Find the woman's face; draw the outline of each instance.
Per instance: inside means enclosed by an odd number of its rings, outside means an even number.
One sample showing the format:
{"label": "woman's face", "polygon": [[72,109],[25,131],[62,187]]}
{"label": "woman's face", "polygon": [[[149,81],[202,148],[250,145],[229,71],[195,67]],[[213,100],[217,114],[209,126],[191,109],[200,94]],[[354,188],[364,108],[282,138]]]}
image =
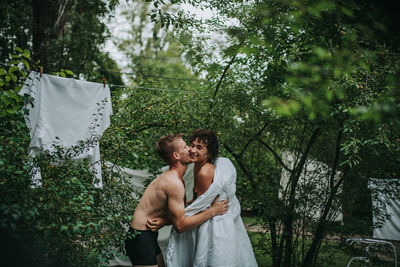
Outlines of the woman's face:
{"label": "woman's face", "polygon": [[191,144],[190,148],[189,149],[189,155],[191,159],[194,163],[200,163],[205,162],[208,160],[209,156],[206,144],[198,138],[196,138]]}

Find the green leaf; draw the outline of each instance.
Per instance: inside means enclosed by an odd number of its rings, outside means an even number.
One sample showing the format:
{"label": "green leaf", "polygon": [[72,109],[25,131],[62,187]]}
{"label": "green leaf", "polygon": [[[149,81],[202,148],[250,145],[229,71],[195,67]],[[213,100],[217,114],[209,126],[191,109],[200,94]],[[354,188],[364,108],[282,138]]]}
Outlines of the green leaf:
{"label": "green leaf", "polygon": [[17,221],[20,217],[21,216],[17,213],[13,213],[12,216],[15,221]]}
{"label": "green leaf", "polygon": [[25,65],[26,69],[27,69],[31,68],[29,66],[29,64],[25,59],[21,59],[21,62]]}
{"label": "green leaf", "polygon": [[12,66],[8,69],[8,73],[12,73],[20,69],[16,66]]}
{"label": "green leaf", "polygon": [[27,76],[25,72],[26,71],[21,70],[20,72],[23,77],[26,78]]}
{"label": "green leaf", "polygon": [[9,75],[14,82],[18,81],[17,80],[17,77],[12,73],[9,73]]}

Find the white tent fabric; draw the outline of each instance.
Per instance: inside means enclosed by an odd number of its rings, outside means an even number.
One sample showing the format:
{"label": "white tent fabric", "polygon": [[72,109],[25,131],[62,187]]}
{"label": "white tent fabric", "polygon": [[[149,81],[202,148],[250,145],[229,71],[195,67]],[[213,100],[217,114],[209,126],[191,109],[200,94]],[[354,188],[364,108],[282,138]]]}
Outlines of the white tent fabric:
{"label": "white tent fabric", "polygon": [[[41,78],[39,73],[35,72],[31,72],[26,81],[19,94],[28,96],[29,101],[23,107],[30,112],[25,118],[26,124],[30,130],[31,141],[29,148],[29,156],[39,155],[42,151],[55,152],[55,146],[59,146],[67,149],[77,145],[79,141],[97,140],[79,153],[72,155],[74,159],[90,158],[93,170],[95,170],[98,181],[95,185],[98,188],[102,188],[100,157],[99,145],[98,141],[103,133],[110,124],[110,116],[112,112],[111,100],[109,87],[102,84],[55,76],[44,74]],[[35,180],[34,183],[40,185],[40,180]],[[36,178],[40,179],[40,175]]]}
{"label": "white tent fabric", "polygon": [[[297,195],[304,195],[314,200],[311,202],[309,201],[304,204],[299,204],[297,207],[297,211],[306,214],[314,219],[320,218],[324,203],[326,203],[327,197],[326,192],[329,192],[329,185],[330,187],[329,179],[331,168],[324,163],[313,160],[307,160],[303,172],[301,173],[297,188]],[[340,202],[334,202],[334,209],[331,209],[329,217],[334,221],[339,222],[343,222],[343,217],[342,208]],[[283,198],[284,193],[289,183],[290,172],[285,169],[282,169],[280,184],[282,189],[279,193],[280,198]],[[287,151],[282,154],[283,163],[291,169],[294,167],[296,158],[294,153],[293,153]],[[334,179],[336,182],[342,173],[338,171]],[[343,188],[339,187],[339,194]]]}
{"label": "white tent fabric", "polygon": [[244,267],[257,266],[257,264],[251,244],[242,220],[240,216],[240,204],[235,195],[236,189],[236,169],[228,158],[217,158],[213,182],[205,193],[198,198],[190,205],[185,210],[185,215],[190,216],[195,214],[208,208],[218,194],[221,200],[229,197],[229,208],[227,213],[223,215],[215,216],[194,229],[183,233],[178,233],[173,227],[172,229],[165,257],[167,266],[193,267],[218,266],[231,266]]}
{"label": "white tent fabric", "polygon": [[[373,215],[373,221],[374,225],[382,222],[381,226],[376,228],[374,227],[373,233],[373,237],[379,239],[396,240],[400,240],[400,202],[399,198],[400,190],[400,184],[398,179],[377,179],[371,178],[368,182],[368,186],[371,190],[372,199]],[[385,215],[391,215],[388,219]]]}

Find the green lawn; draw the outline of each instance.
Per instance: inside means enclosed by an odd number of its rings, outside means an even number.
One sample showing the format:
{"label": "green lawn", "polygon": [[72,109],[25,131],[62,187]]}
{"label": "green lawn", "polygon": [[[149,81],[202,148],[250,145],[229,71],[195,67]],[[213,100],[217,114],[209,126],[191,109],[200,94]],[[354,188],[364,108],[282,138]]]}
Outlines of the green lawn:
{"label": "green lawn", "polygon": [[257,224],[256,217],[242,217],[243,222],[246,224],[251,224],[249,225],[256,224]]}
{"label": "green lawn", "polygon": [[[344,251],[337,247],[337,244],[331,242],[329,245],[336,251],[332,259],[333,262],[325,263],[320,264],[319,266],[324,267],[346,267],[348,262],[352,256],[364,256],[365,251],[363,250],[357,254],[351,255],[346,254]],[[260,250],[257,245],[261,237],[261,233],[252,232],[248,232],[248,234],[252,243],[256,258],[259,267],[265,267],[272,266],[272,259],[270,255],[264,251]],[[370,251],[371,255],[370,262],[370,267],[385,267],[394,266],[394,262],[386,262],[378,259],[374,257],[374,248],[371,248]],[[251,224],[256,224],[256,219],[252,217],[243,217],[244,223]],[[352,262],[351,267],[361,267],[365,266],[364,262],[357,260]],[[321,250],[320,257],[322,259],[332,257],[322,251]],[[392,257],[392,254],[387,256]]]}

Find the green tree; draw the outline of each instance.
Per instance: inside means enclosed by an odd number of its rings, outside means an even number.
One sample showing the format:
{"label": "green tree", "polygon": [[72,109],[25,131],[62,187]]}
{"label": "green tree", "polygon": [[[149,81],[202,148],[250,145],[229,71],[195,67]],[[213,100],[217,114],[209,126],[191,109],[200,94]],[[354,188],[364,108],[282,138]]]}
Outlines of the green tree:
{"label": "green tree", "polygon": [[61,69],[73,70],[76,75],[83,74],[85,78],[95,81],[100,81],[104,76],[110,83],[122,84],[121,76],[117,73],[105,72],[101,73],[100,69],[109,68],[113,71],[120,71],[114,63],[110,63],[111,59],[108,54],[102,52],[102,46],[110,35],[106,23],[111,17],[118,1],[70,1],[54,1],[42,0],[28,1],[23,0],[19,1],[2,1],[0,10],[0,28],[2,33],[0,37],[0,61],[5,64],[9,61],[8,56],[12,53],[15,46],[30,50],[32,54],[32,59],[44,68],[45,73],[57,72]]}
{"label": "green tree", "polygon": [[113,99],[113,106],[114,114],[111,127],[104,137],[103,145],[105,158],[118,155],[116,164],[136,169],[148,169],[155,171],[165,164],[155,153],[155,145],[158,138],[165,134],[181,132],[188,133],[193,129],[201,126],[202,116],[207,95],[203,95],[205,82],[193,75],[182,60],[182,50],[172,28],[163,28],[151,22],[150,14],[152,7],[149,3],[142,1],[126,4],[122,14],[129,23],[130,27],[124,35],[125,39],[120,39],[116,42],[119,48],[129,60],[128,67],[130,85],[114,88],[120,90],[120,94]]}
{"label": "green tree", "polygon": [[[398,65],[396,56],[399,48],[398,39],[394,33],[395,16],[382,16],[382,12],[388,8],[373,3],[321,1],[256,1],[252,2],[234,1],[196,1],[190,3],[198,7],[209,9],[215,12],[214,18],[200,23],[189,14],[168,12],[160,8],[153,14],[153,20],[168,25],[178,26],[193,69],[203,73],[214,84],[207,93],[210,99],[209,108],[203,116],[207,116],[207,126],[218,130],[224,149],[236,160],[244,179],[239,180],[243,196],[257,211],[269,234],[268,238],[274,266],[309,266],[318,264],[318,255],[324,236],[331,231],[332,220],[338,211],[343,182],[352,183],[351,179],[366,180],[371,174],[361,167],[376,159],[375,155],[390,157],[399,153],[397,137],[398,130]],[[307,164],[312,161],[320,161],[320,182],[327,185],[322,196],[313,186],[308,190],[302,190],[301,175],[307,171]],[[202,32],[217,30],[224,32],[225,43],[216,49],[207,43],[207,36],[196,36],[193,32]],[[398,177],[398,161],[376,169],[374,173],[380,177]],[[288,187],[282,187],[280,177],[283,169],[289,173]],[[283,156],[285,151],[294,154],[294,165],[287,165]],[[320,216],[316,219],[301,211],[305,202],[307,212],[320,211]],[[305,233],[312,233],[312,243],[306,243]],[[153,1],[156,7],[163,1]]]}
{"label": "green tree", "polygon": [[[78,161],[72,159],[72,155],[93,145],[93,140],[82,142],[70,149],[58,148],[54,154],[45,153],[33,159],[29,159],[27,151],[30,141],[30,136],[23,117],[23,104],[27,99],[18,95],[21,85],[26,78],[26,71],[31,67],[30,51],[17,48],[7,68],[0,67],[0,177],[0,229],[5,238],[1,240],[3,263],[27,264],[31,266],[103,266],[116,255],[121,252],[125,236],[125,230],[121,225],[130,223],[132,211],[137,201],[128,178],[113,170],[107,165],[103,164],[103,174],[104,190],[96,190],[93,185],[94,172],[90,171],[88,160]],[[40,166],[42,176],[42,186],[32,188],[31,173],[33,166]],[[60,166],[53,166],[54,158],[58,158],[64,163]],[[9,245],[4,242],[17,245]]]}

